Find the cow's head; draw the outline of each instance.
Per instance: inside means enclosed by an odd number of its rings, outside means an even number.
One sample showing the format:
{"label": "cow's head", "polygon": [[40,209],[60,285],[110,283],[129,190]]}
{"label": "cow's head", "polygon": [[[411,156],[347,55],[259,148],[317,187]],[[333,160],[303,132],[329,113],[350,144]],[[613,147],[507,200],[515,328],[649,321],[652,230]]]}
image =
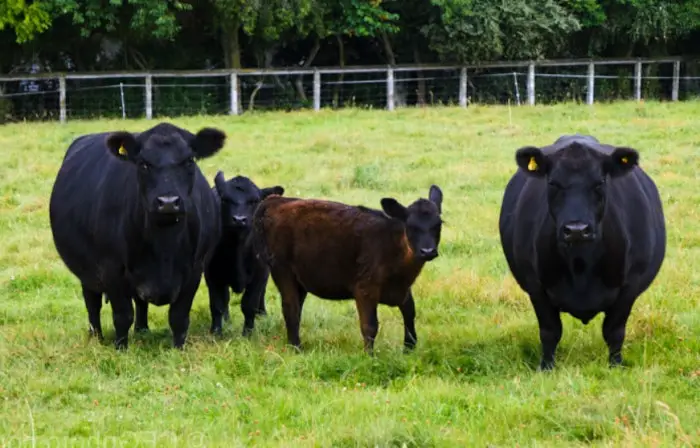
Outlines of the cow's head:
{"label": "cow's head", "polygon": [[189,199],[193,189],[197,168],[195,160],[208,157],[218,152],[223,145],[226,137],[222,131],[211,128],[203,128],[195,135],[183,129],[167,123],[162,123],[142,133],[116,132],[109,135],[106,141],[107,147],[114,156],[136,166],[139,192],[145,209],[158,223],[173,223],[179,221],[181,216],[187,213]]}
{"label": "cow's head", "polygon": [[607,187],[609,179],[625,175],[638,164],[639,155],[636,150],[624,147],[615,147],[609,155],[590,148],[580,141],[574,141],[570,145],[546,156],[540,148],[528,146],[518,149],[515,156],[518,166],[530,176],[546,179],[547,185],[547,198],[549,213],[556,226],[557,238],[561,247],[570,247],[602,239],[602,229],[601,222],[606,213],[607,199]]}
{"label": "cow's head", "polygon": [[214,180],[216,190],[221,199],[221,212],[223,228],[243,233],[251,229],[254,212],[261,201],[271,194],[284,195],[284,188],[280,186],[276,186],[260,189],[248,178],[244,176],[237,176],[226,182],[223,172],[219,171],[216,175]]}
{"label": "cow's head", "polygon": [[382,198],[381,203],[382,208],[387,215],[404,223],[406,235],[409,244],[414,254],[421,260],[428,261],[435,259],[438,255],[438,248],[440,240],[442,224],[441,213],[441,208],[443,196],[442,192],[438,186],[432,185],[429,191],[429,200],[421,198],[406,207],[393,198]]}

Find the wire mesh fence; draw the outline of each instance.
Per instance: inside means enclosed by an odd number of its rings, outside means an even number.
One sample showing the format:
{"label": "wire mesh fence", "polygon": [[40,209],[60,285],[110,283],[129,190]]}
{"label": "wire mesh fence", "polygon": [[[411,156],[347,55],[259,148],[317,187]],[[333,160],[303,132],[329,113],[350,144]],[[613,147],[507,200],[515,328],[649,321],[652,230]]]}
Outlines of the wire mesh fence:
{"label": "wire mesh fence", "polygon": [[134,73],[70,73],[0,76],[0,122],[27,120],[58,120],[100,118],[158,118],[188,115],[243,114],[255,111],[334,108],[363,108],[382,109],[481,104],[550,104],[569,101],[586,103],[649,99],[666,101],[689,100],[700,96],[700,61],[671,59],[585,60],[495,63],[463,67],[417,66],[219,71]]}

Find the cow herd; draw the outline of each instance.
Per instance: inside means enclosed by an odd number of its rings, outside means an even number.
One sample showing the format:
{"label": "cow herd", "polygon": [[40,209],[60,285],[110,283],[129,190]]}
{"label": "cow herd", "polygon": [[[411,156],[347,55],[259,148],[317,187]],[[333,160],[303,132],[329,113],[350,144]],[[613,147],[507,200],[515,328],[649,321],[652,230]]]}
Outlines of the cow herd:
{"label": "cow herd", "polygon": [[[404,346],[408,351],[416,345],[415,305],[411,287],[426,263],[438,257],[442,226],[443,192],[436,184],[426,189],[427,196],[405,206],[391,196],[381,199],[381,210],[318,199],[287,197],[283,186],[260,187],[240,174],[227,180],[219,170],[211,187],[195,161],[215,155],[224,145],[227,136],[221,130],[205,127],[196,134],[165,122],[142,132],[107,132],[80,136],[70,144],[57,175],[50,198],[50,222],[56,250],[67,267],[80,281],[91,333],[102,340],[101,312],[103,294],[112,309],[116,348],[126,349],[132,323],[136,332],[148,331],[148,305],[169,305],[169,322],[175,347],[184,347],[194,298],[203,275],[209,292],[212,334],[221,334],[223,321],[229,319],[230,291],[242,295],[243,335],[248,336],[254,329],[256,315],[266,314],[265,293],[270,276],[280,293],[288,343],[300,348],[299,328],[304,301],[309,293],[328,300],[355,300],[365,349],[371,355],[378,328],[377,305],[398,307],[404,320]],[[666,235],[662,204],[655,184],[638,164],[639,154],[635,149],[602,144],[592,136],[568,135],[543,148],[524,146],[515,152],[516,171],[505,188],[500,214],[499,229],[503,253],[516,282],[529,296],[539,324],[542,349],[540,369],[551,369],[562,333],[561,312],[566,312],[586,323],[599,313],[605,313],[603,329],[611,366],[620,364],[627,320],[637,297],[648,288],[660,270],[665,254]]]}

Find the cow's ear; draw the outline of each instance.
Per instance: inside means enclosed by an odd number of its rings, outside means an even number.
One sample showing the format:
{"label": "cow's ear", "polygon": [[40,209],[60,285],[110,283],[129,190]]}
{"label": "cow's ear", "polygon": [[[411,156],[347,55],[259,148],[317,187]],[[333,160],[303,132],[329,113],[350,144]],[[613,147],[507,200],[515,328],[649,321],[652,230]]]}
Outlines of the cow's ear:
{"label": "cow's ear", "polygon": [[392,198],[381,198],[381,204],[382,208],[386,214],[393,218],[397,219],[403,222],[407,220],[408,216],[408,212],[405,206],[399,203],[396,199]]}
{"label": "cow's ear", "polygon": [[429,200],[434,203],[437,207],[439,213],[441,213],[441,207],[443,196],[441,189],[436,185],[431,185],[429,192]]}
{"label": "cow's ear", "polygon": [[218,171],[214,179],[215,187],[220,197],[222,197],[225,192],[226,183],[225,181],[224,174],[222,171]]}
{"label": "cow's ear", "polygon": [[272,187],[264,188],[260,190],[261,199],[264,199],[270,195],[277,194],[275,195],[283,196],[285,189],[281,186],[274,186]]}
{"label": "cow's ear", "polygon": [[217,153],[224,145],[226,137],[225,133],[217,129],[211,128],[203,128],[193,138],[190,143],[192,149],[198,159],[203,159],[211,156]]}
{"label": "cow's ear", "polygon": [[526,146],[517,150],[515,157],[517,165],[527,174],[538,177],[544,176],[548,172],[549,166],[549,162],[540,149],[532,146]]}
{"label": "cow's ear", "polygon": [[630,171],[634,166],[638,165],[639,155],[637,151],[631,148],[625,147],[617,147],[606,159],[604,166],[605,171],[612,177],[615,177],[623,175]]}
{"label": "cow's ear", "polygon": [[133,161],[139,153],[141,148],[133,134],[125,131],[121,131],[119,132],[111,133],[106,139],[106,145],[110,152],[117,157],[123,160],[129,160]]}

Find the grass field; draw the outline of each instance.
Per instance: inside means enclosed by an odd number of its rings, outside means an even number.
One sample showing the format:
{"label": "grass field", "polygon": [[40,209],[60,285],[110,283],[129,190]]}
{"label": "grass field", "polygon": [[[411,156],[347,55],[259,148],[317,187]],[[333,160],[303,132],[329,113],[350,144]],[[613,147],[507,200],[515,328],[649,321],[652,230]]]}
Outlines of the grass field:
{"label": "grass field", "polygon": [[[380,329],[374,359],[365,355],[354,303],[307,299],[300,330],[305,352],[288,350],[278,294],[271,281],[268,287],[268,316],[260,319],[251,341],[241,338],[242,319],[236,295],[231,302],[232,319],[220,340],[209,335],[208,295],[203,281],[195,301],[186,351],[172,350],[166,308],[150,307],[151,335],[131,336],[128,352],[116,353],[110,306],[103,307],[104,344],[88,337],[87,314],[76,279],[67,271],[54,250],[48,219],[48,198],[66,146],[79,134],[124,128],[136,131],[154,124],[146,121],[106,121],[8,125],[0,127],[0,241],[0,446],[161,446],[573,446],[696,446],[700,445],[700,175],[700,103],[660,104],[621,103],[592,106],[438,108],[421,110],[280,113],[231,117],[176,119],[172,122],[195,131],[203,126],[220,126],[230,137],[221,154],[199,163],[211,184],[217,170],[248,175],[261,186],[284,185],[288,195],[325,198],[378,207],[381,196],[393,196],[406,204],[426,195],[432,182],[444,189],[444,226],[440,257],[425,267],[415,286],[418,344],[414,354],[402,354],[403,323],[398,309],[379,308]],[[668,255],[658,278],[632,311],[624,350],[626,368],[608,369],[600,315],[586,326],[564,314],[564,334],[553,373],[536,372],[540,351],[537,322],[526,295],[514,284],[501,251],[497,223],[502,190],[515,168],[514,151],[525,144],[546,145],[564,133],[590,133],[610,143],[638,148],[642,166],[657,181],[664,203],[668,232]]]}

